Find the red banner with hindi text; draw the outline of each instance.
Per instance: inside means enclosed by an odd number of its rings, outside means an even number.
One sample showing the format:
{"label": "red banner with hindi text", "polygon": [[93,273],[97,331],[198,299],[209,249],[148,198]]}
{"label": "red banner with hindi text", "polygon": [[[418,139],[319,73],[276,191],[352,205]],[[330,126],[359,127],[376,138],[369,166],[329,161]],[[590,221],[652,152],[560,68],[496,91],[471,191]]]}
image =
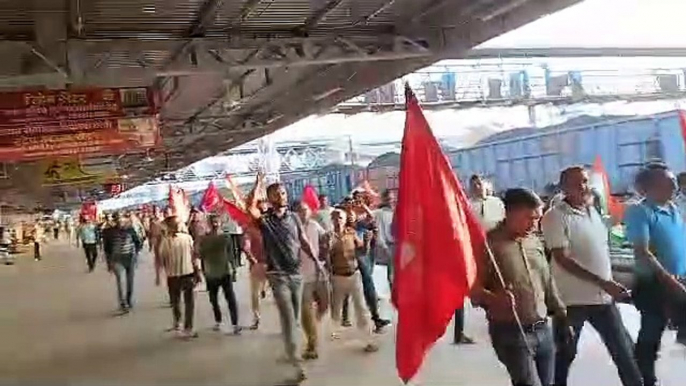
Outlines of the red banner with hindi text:
{"label": "red banner with hindi text", "polygon": [[122,154],[133,149],[147,149],[159,145],[159,126],[157,117],[158,107],[154,92],[147,88],[123,88],[118,89],[64,90],[54,90],[0,93],[0,161],[24,161],[52,157],[98,154]]}

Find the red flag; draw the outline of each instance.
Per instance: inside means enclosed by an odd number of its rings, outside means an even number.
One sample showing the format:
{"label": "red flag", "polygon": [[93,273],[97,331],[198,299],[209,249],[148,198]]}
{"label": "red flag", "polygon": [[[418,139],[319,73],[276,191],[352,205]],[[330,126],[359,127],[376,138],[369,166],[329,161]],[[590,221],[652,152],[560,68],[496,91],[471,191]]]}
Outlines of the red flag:
{"label": "red flag", "polygon": [[222,198],[218,190],[211,180],[206,190],[203,195],[200,206],[201,210],[208,212],[212,211],[214,209],[222,202]]}
{"label": "red flag", "polygon": [[226,199],[221,199],[223,200],[224,208],[230,217],[235,221],[243,228],[247,228],[252,224],[250,216],[242,209],[232,202]]}
{"label": "red flag", "polygon": [[310,185],[306,185],[303,191],[302,198],[303,203],[307,205],[314,212],[318,211],[320,207],[317,191]]}
{"label": "red flag", "polygon": [[226,175],[225,181],[227,187],[231,193],[235,201],[235,205],[240,208],[244,210],[246,209],[245,199],[242,193],[238,187],[234,182],[230,175]]}
{"label": "red flag", "polygon": [[[592,169],[593,171],[601,176],[603,187],[603,201],[607,206],[607,210],[616,224],[623,220],[625,208],[624,204],[611,195],[611,191],[608,176],[603,164],[600,156],[597,156],[594,162]],[[682,124],[682,130],[685,128]]]}
{"label": "red flag", "polygon": [[413,93],[408,86],[406,119],[401,156],[398,198],[395,221],[398,247],[395,257],[396,274],[394,281],[392,298],[398,312],[398,322],[396,342],[396,366],[401,379],[406,383],[416,374],[428,350],[443,335],[456,309],[461,307],[475,280],[477,267],[475,256],[482,256],[485,244],[484,232],[469,207],[467,198],[433,134]]}

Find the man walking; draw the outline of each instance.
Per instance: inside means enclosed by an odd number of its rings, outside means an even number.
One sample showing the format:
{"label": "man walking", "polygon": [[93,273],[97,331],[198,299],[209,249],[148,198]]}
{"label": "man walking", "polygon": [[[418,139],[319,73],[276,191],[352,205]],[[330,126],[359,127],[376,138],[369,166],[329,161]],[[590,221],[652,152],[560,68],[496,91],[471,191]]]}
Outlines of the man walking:
{"label": "man walking", "polygon": [[[565,346],[562,342],[558,342],[555,370],[555,386],[566,386],[570,367],[576,355],[578,339],[586,322],[590,323],[600,335],[616,366],[623,386],[639,386],[643,385],[639,371],[633,356],[633,342],[621,319],[620,313],[613,301],[626,299],[630,296],[628,290],[613,280],[608,242],[608,230],[599,212],[593,205],[593,197],[589,183],[589,175],[583,167],[571,167],[563,171],[560,176],[560,186],[564,195],[563,200],[547,212],[542,221],[542,228],[546,244],[552,255],[552,274],[558,287],[561,298],[567,307],[568,321],[574,330],[574,338],[570,345]],[[566,332],[567,326],[555,326],[556,330],[561,328]]]}
{"label": "man walking", "polygon": [[[500,362],[505,364],[513,386],[548,386],[553,383],[555,358],[555,347],[552,330],[548,318],[549,312],[558,318],[565,318],[565,309],[550,273],[541,240],[534,233],[542,214],[543,203],[535,193],[525,189],[512,189],[505,192],[504,203],[506,210],[505,220],[487,234],[488,243],[493,253],[493,261],[489,254],[480,260],[479,276],[471,297],[485,308],[493,347]],[[518,326],[520,321],[524,332]]]}
{"label": "man walking", "polygon": [[109,270],[114,273],[116,279],[118,300],[121,313],[125,314],[129,312],[133,306],[134,276],[137,262],[135,258],[142,247],[142,243],[137,233],[128,220],[128,219],[115,212],[113,219],[116,225],[110,228],[108,236],[104,241],[104,248]]}
{"label": "man walking", "polygon": [[[300,355],[298,347],[301,338],[299,321],[300,317],[302,296],[302,277],[300,273],[301,260],[300,255],[301,250],[310,259],[316,262],[317,269],[321,269],[308,240],[302,223],[297,215],[288,210],[288,199],[286,189],[280,183],[272,183],[266,190],[268,200],[271,207],[264,215],[259,208],[256,200],[251,201],[248,212],[260,228],[263,236],[268,279],[278,308],[282,330],[282,335],[287,356],[296,373],[294,379],[288,379],[289,383],[301,383],[305,378],[305,373],[300,361]],[[262,189],[263,179],[261,174],[257,176],[257,181],[252,196]]]}
{"label": "man walking", "polygon": [[218,298],[219,290],[222,290],[227,303],[234,334],[238,335],[241,331],[239,324],[238,306],[233,286],[233,278],[236,267],[234,266],[235,260],[230,257],[230,253],[233,252],[232,239],[227,235],[223,233],[219,217],[212,214],[209,218],[209,232],[203,236],[196,234],[195,239],[198,244],[198,249],[206,281],[206,285],[215,320],[214,331],[221,331],[222,325],[222,314]]}
{"label": "man walking", "polygon": [[[495,228],[504,219],[505,213],[505,208],[503,202],[498,198],[491,195],[488,188],[488,183],[478,175],[472,175],[469,182],[470,188],[470,205],[473,212],[479,220],[484,230],[487,232]],[[475,340],[464,334],[465,318],[464,304],[463,307],[455,311],[455,318],[453,344],[457,345],[468,344],[474,344]]]}
{"label": "man walking", "polygon": [[651,164],[639,173],[636,179],[637,188],[641,188],[645,196],[644,200],[628,209],[626,214],[627,236],[633,244],[636,258],[636,282],[634,292],[634,303],[641,314],[641,325],[635,349],[636,358],[645,386],[654,386],[658,384],[655,367],[663,333],[671,319],[677,330],[677,341],[686,344],[686,255],[686,226],[682,217],[672,199],[677,188],[674,174],[664,164]]}
{"label": "man walking", "polygon": [[[314,306],[319,280],[327,280],[320,276],[324,273],[318,269],[317,263],[313,260],[308,258],[305,253],[301,250],[301,272],[303,279],[303,284],[302,307],[301,316],[303,328],[307,339],[307,345],[303,354],[303,359],[312,360],[318,358],[318,321],[314,311]],[[305,204],[301,202],[297,207],[299,217],[303,225],[307,239],[310,243],[313,252],[319,257],[320,253],[320,241],[324,238],[325,232],[321,225],[313,219],[311,209]]]}
{"label": "man walking", "polygon": [[89,272],[93,272],[95,268],[98,256],[97,237],[97,227],[90,217],[83,217],[79,226],[77,234],[77,245],[79,241],[83,248],[86,258],[88,269]]}
{"label": "man walking", "polygon": [[180,306],[182,295],[185,307],[182,337],[188,339],[197,338],[198,334],[194,330],[194,315],[195,297],[194,288],[201,280],[199,260],[194,257],[193,248],[194,244],[191,236],[179,230],[184,226],[176,216],[171,216],[165,219],[166,232],[159,244],[159,254],[160,262],[157,267],[164,270],[167,276],[167,284],[171,302],[173,321],[171,331],[181,331],[181,310]]}

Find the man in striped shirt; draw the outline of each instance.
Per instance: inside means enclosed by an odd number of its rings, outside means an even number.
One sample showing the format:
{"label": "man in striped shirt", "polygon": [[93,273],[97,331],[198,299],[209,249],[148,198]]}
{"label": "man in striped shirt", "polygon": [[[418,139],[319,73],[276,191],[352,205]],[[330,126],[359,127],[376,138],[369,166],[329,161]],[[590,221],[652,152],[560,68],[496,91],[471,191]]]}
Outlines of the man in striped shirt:
{"label": "man in striped shirt", "polygon": [[[109,229],[108,237],[104,238],[104,248],[109,270],[114,273],[117,285],[117,292],[121,313],[128,313],[133,305],[134,274],[136,266],[138,253],[142,247],[142,241],[128,219],[116,212],[113,217],[115,225]],[[124,296],[124,280],[126,280],[126,293]]]}
{"label": "man in striped shirt", "polygon": [[158,270],[157,274],[158,278],[163,268],[167,276],[167,283],[172,307],[173,319],[172,330],[177,331],[181,330],[180,322],[181,318],[180,302],[183,295],[185,309],[184,313],[183,338],[196,338],[197,334],[193,329],[194,307],[195,297],[194,288],[201,279],[200,272],[200,264],[193,252],[194,243],[192,238],[189,234],[180,232],[181,224],[177,216],[172,216],[165,219],[165,223],[167,231],[160,242],[158,255],[159,261],[156,265]]}

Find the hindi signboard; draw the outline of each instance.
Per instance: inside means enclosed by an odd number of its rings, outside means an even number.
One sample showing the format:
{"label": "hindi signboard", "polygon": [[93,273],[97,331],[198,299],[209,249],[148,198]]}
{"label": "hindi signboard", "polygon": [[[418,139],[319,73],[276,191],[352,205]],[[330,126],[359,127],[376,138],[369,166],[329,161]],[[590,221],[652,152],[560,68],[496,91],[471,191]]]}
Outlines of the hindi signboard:
{"label": "hindi signboard", "polygon": [[19,161],[34,160],[43,158],[97,154],[101,155],[125,153],[131,149],[145,149],[157,146],[159,142],[159,132],[156,101],[152,90],[145,88],[131,88],[127,89],[102,89],[79,91],[56,91],[0,93],[0,161]]}

